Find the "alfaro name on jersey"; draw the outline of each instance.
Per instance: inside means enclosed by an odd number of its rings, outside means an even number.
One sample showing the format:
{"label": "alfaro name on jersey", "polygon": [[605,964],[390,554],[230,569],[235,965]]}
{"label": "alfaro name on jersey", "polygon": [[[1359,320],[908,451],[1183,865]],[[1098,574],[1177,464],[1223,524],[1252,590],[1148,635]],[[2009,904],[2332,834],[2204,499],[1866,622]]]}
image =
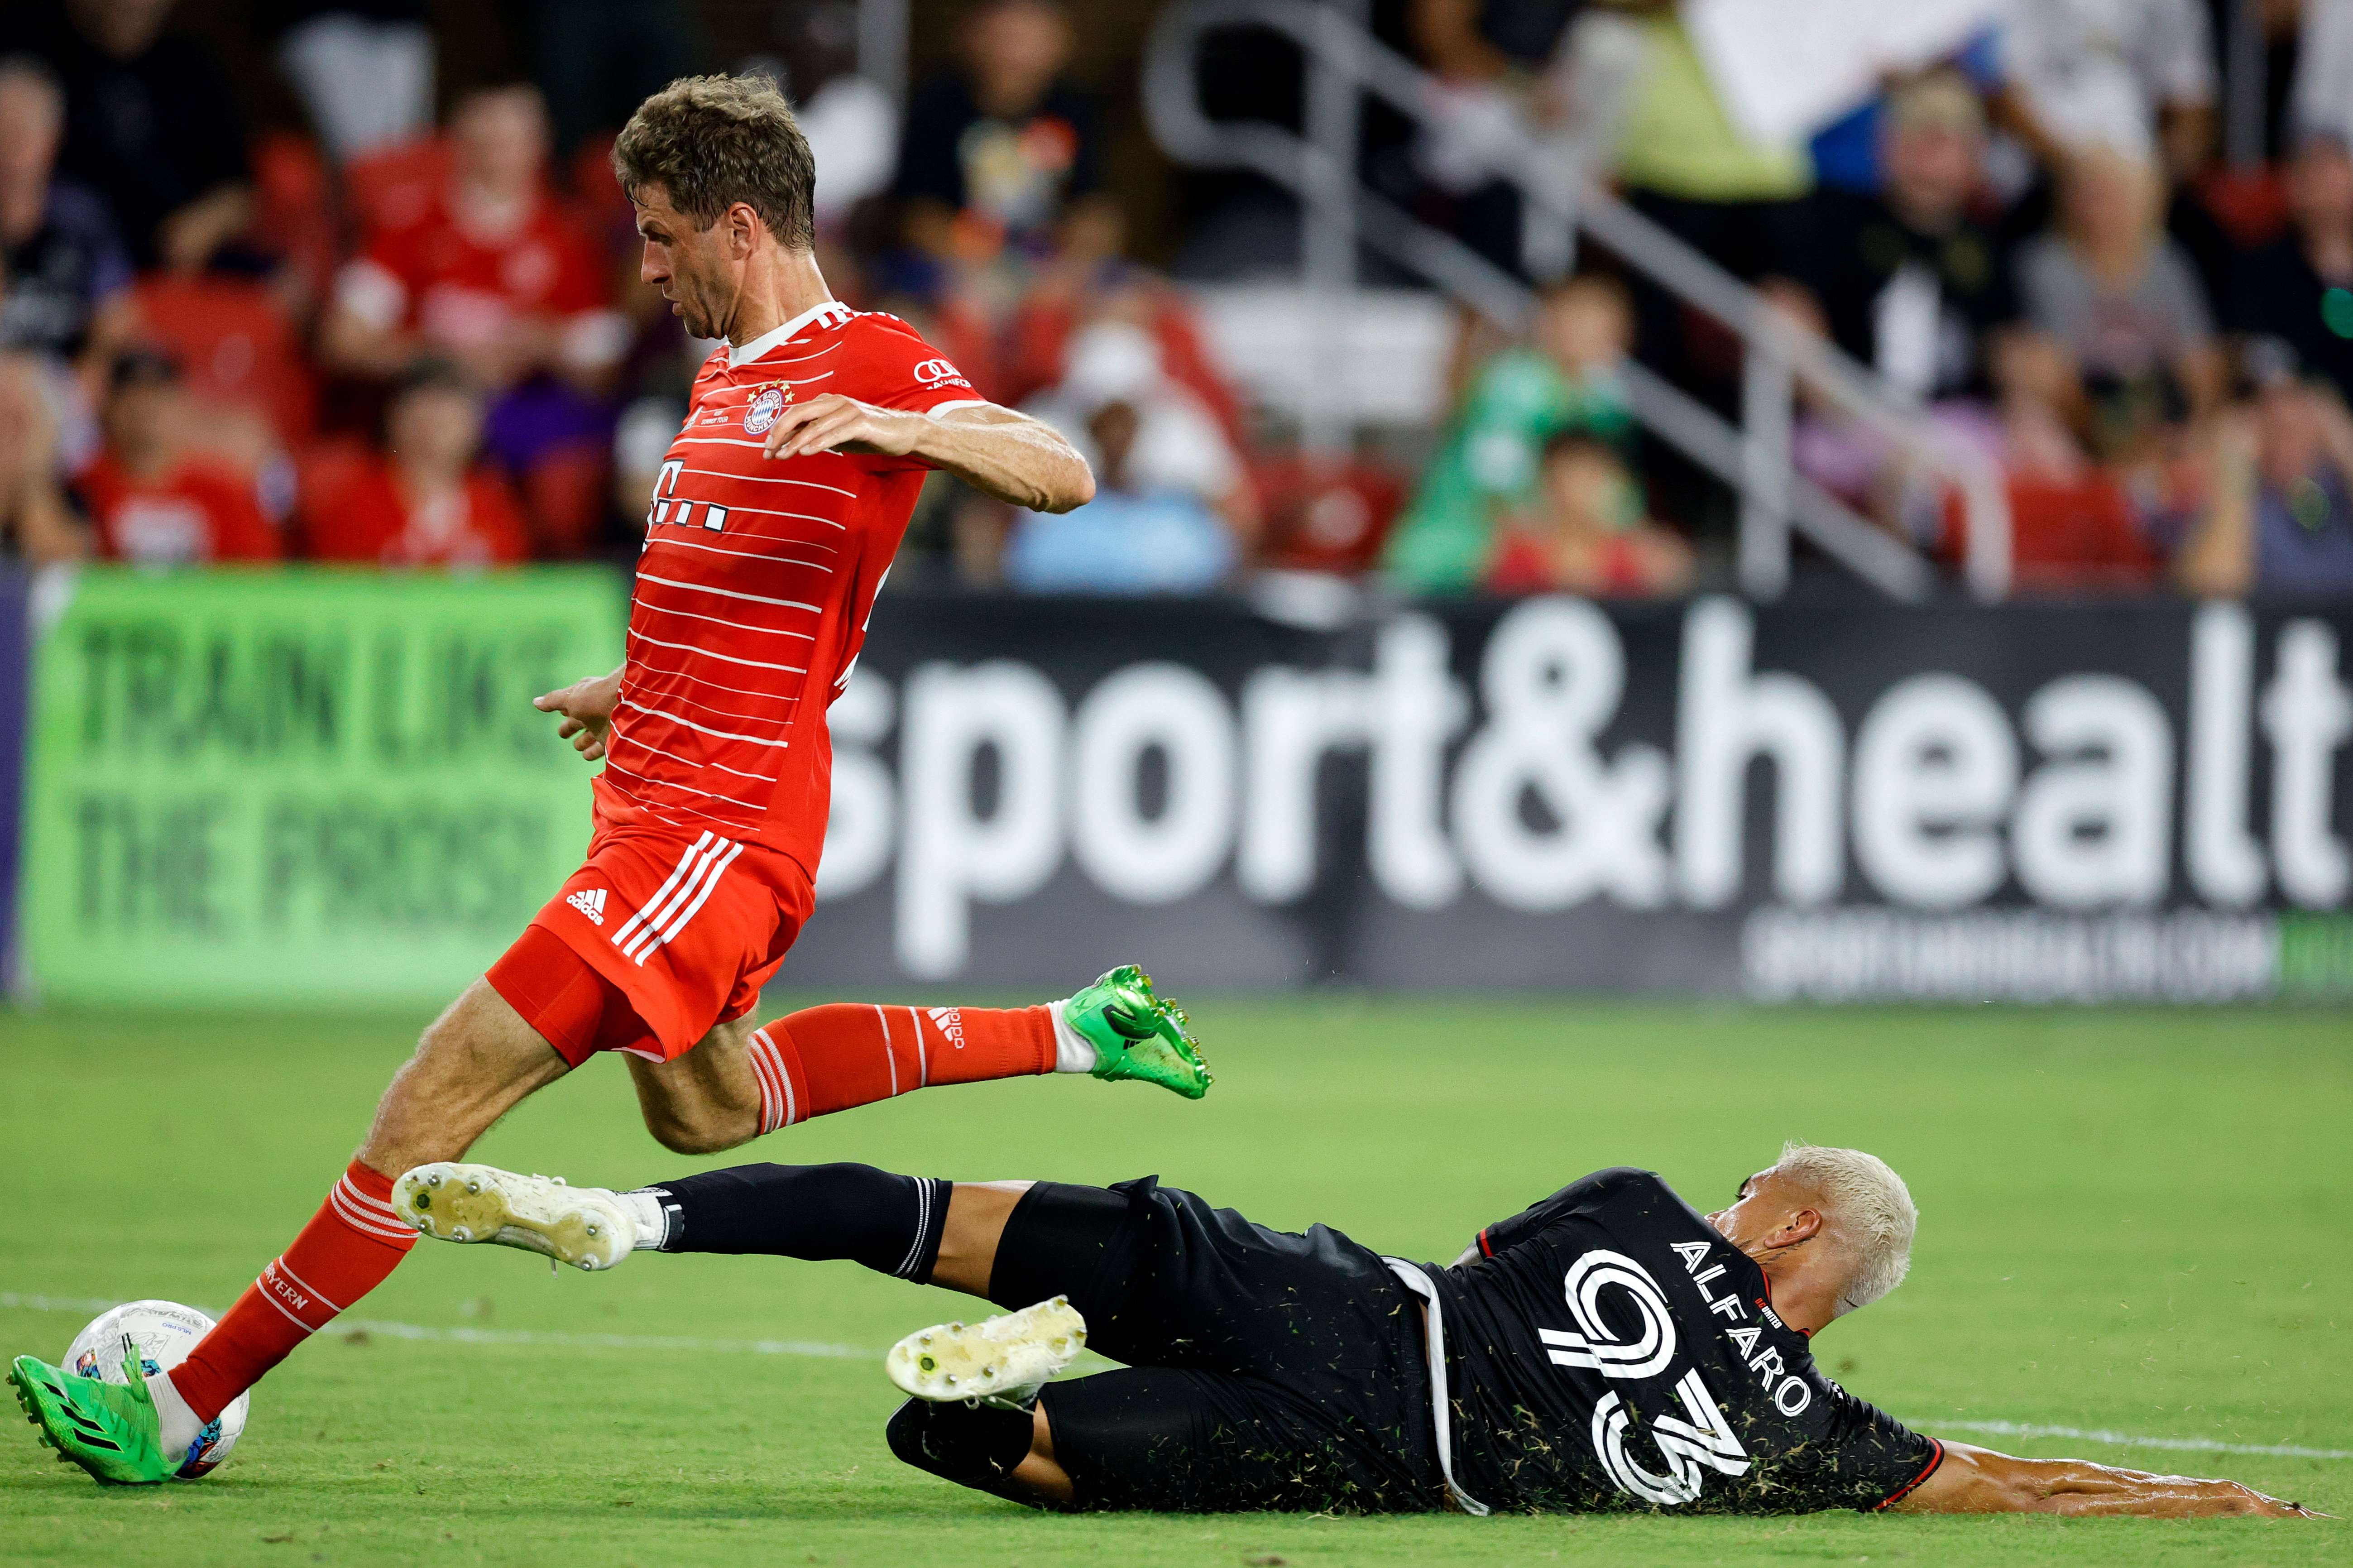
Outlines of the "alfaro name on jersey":
{"label": "alfaro name on jersey", "polygon": [[598,784],[599,822],[615,826],[641,821],[723,835],[788,854],[815,874],[828,813],[831,758],[824,711],[849,679],[873,603],[912,514],[927,466],[912,458],[826,452],[772,461],[764,440],[788,406],[834,393],[892,409],[931,414],[982,401],[966,380],[904,321],[827,302],[744,346],[715,351],[696,378],[685,423],[667,455],[646,516],[647,534],[635,584],[621,692]]}

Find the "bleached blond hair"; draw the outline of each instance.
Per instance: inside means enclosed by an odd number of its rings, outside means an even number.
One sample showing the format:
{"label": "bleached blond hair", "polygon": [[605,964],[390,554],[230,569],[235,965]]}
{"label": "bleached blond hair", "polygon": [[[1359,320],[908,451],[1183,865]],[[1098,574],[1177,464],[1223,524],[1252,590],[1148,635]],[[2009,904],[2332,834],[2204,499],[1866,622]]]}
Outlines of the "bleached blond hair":
{"label": "bleached blond hair", "polygon": [[1918,1214],[1903,1179],[1882,1160],[1862,1151],[1810,1145],[1793,1141],[1787,1143],[1773,1170],[1807,1186],[1820,1200],[1834,1245],[1850,1260],[1850,1273],[1837,1300],[1841,1314],[1866,1306],[1895,1289],[1906,1277]]}

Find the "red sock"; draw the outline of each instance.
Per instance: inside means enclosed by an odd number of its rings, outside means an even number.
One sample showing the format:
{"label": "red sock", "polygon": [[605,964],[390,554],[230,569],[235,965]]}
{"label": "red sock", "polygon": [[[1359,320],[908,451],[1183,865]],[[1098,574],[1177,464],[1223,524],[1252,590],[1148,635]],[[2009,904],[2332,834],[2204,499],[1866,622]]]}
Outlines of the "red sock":
{"label": "red sock", "polygon": [[791,1014],[754,1032],[750,1050],[762,1093],[762,1132],[927,1087],[1052,1072],[1057,1056],[1051,1013],[1047,1006],[997,1009],[831,1005]]}
{"label": "red sock", "polygon": [[393,1180],[354,1161],[289,1248],[269,1265],[169,1378],[199,1421],[210,1421],[305,1340],[382,1282],[414,1246],[418,1234],[396,1216],[388,1203]]}

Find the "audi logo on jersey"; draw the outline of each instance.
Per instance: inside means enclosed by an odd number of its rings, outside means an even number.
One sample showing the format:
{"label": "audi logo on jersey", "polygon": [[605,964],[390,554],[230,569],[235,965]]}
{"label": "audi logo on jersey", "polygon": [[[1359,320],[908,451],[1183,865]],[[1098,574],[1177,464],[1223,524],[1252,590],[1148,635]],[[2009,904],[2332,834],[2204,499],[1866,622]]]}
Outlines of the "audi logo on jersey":
{"label": "audi logo on jersey", "polygon": [[919,384],[927,389],[950,384],[970,387],[970,384],[952,363],[943,358],[934,358],[921,363],[914,366],[913,374]]}
{"label": "audi logo on jersey", "polygon": [[[683,459],[669,459],[662,464],[646,519],[648,529],[665,524],[685,526],[695,521],[695,501],[677,496],[676,491],[686,465]],[[728,509],[707,501],[702,503],[700,521],[702,528],[715,532],[723,529]]]}

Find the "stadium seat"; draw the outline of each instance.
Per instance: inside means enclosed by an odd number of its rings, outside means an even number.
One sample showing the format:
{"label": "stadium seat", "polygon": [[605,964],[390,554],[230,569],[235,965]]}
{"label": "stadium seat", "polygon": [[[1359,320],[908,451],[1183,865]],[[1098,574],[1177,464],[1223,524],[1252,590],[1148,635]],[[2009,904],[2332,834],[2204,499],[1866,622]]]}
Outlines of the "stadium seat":
{"label": "stadium seat", "polygon": [[307,542],[320,534],[321,521],[339,505],[353,485],[368,472],[373,460],[369,447],[358,437],[346,436],[325,438],[304,450],[297,461],[296,497],[292,531],[295,554],[308,554]]}
{"label": "stadium seat", "polygon": [[297,333],[263,283],[216,274],[185,277],[158,273],[142,277],[134,293],[145,336],[179,361],[189,387],[212,408],[247,406],[263,414],[288,447],[299,447],[316,428],[318,390]]}
{"label": "stadium seat", "polygon": [[1262,459],[1252,466],[1251,478],[1260,493],[1267,521],[1262,553],[1266,565],[1286,569],[1354,574],[1371,568],[1403,502],[1403,489],[1394,475],[1363,460],[1328,466],[1298,456]]}
{"label": "stadium seat", "polygon": [[254,236],[263,249],[283,259],[300,284],[300,300],[306,310],[324,298],[339,259],[339,219],[329,170],[315,143],[307,136],[280,129],[259,136],[252,150],[256,203]]}

